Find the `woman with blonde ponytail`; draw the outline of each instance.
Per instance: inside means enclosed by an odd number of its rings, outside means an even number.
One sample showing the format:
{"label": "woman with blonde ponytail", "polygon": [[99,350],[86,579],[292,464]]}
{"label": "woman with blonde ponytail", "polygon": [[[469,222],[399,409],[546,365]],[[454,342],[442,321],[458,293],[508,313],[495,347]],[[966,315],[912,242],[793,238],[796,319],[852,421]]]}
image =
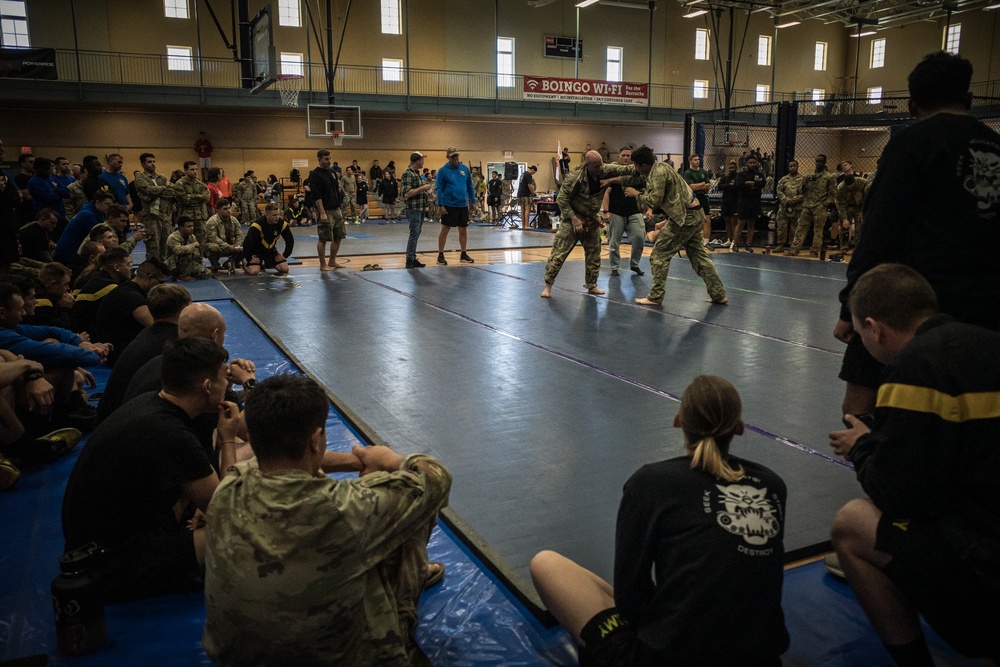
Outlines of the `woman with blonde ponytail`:
{"label": "woman with blonde ponytail", "polygon": [[744,434],[740,398],[734,386],[719,376],[697,376],[685,390],[674,423],[684,434],[685,455],[642,466],[626,483],[618,515],[615,545],[614,585],[552,550],[537,554],[531,563],[532,578],[539,595],[553,616],[572,634],[580,648],[580,666],[706,666],[739,665],[749,667],[777,666],[789,643],[780,602],[783,577],[783,534],[786,494],[784,482],[768,468],[730,454],[733,436]]}

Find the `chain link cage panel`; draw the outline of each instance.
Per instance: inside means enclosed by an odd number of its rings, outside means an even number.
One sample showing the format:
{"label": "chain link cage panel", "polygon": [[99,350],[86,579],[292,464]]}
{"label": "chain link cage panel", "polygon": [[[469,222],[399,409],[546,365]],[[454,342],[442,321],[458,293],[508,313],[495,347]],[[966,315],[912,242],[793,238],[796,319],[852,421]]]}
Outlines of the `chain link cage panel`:
{"label": "chain link cage panel", "polygon": [[752,155],[757,158],[762,169],[770,176],[774,171],[774,157],[776,153],[778,114],[778,103],[766,103],[727,110],[715,110],[692,115],[693,125],[689,144],[686,148],[685,162],[688,155],[697,153],[702,156],[702,166],[716,177],[725,172],[728,161],[735,161],[741,170],[744,166],[746,158]]}

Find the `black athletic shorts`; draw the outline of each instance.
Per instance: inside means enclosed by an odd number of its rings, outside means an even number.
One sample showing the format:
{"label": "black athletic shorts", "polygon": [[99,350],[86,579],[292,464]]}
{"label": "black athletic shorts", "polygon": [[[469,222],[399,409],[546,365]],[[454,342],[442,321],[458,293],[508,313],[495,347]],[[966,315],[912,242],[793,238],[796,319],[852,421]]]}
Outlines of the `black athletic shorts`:
{"label": "black athletic shorts", "polygon": [[620,615],[615,606],[600,612],[590,619],[581,631],[581,638],[584,643],[579,652],[579,667],[614,667],[631,665],[636,642],[635,631]]}
{"label": "black athletic shorts", "polygon": [[1000,545],[986,545],[981,536],[970,536],[964,529],[946,529],[947,519],[928,521],[896,521],[883,513],[877,528],[875,550],[891,555],[892,559],[885,571],[891,580],[916,607],[930,625],[952,647],[969,657],[990,657],[995,661],[1000,660],[1000,581]]}
{"label": "black athletic shorts", "polygon": [[761,214],[762,208],[759,202],[754,202],[750,203],[740,203],[738,206],[738,219],[745,220],[756,221],[757,217]]}
{"label": "black athletic shorts", "polygon": [[463,228],[468,226],[469,222],[469,207],[455,207],[445,206],[446,212],[441,218],[441,224],[450,227],[456,227]]}
{"label": "black athletic shorts", "polygon": [[[274,249],[265,252],[263,255],[259,254],[255,255],[261,260],[261,265],[263,268],[272,269],[278,264],[277,259],[279,253]],[[248,263],[253,261],[251,256],[247,257]],[[281,261],[288,261],[286,259]]]}
{"label": "black athletic shorts", "polygon": [[838,377],[844,381],[856,385],[876,389],[880,386],[884,365],[874,359],[864,346],[860,335],[856,332],[848,345],[842,360],[842,364]]}
{"label": "black athletic shorts", "polygon": [[728,217],[737,216],[738,210],[738,204],[736,201],[730,202],[723,200],[720,214],[724,217]]}

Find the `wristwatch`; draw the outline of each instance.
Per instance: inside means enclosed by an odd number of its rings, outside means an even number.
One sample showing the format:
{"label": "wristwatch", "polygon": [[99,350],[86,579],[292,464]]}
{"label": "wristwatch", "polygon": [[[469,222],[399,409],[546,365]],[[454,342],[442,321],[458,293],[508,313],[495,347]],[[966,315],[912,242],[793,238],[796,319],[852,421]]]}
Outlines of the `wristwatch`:
{"label": "wristwatch", "polygon": [[243,383],[243,387],[245,391],[251,391],[257,384],[256,379],[250,378]]}
{"label": "wristwatch", "polygon": [[34,371],[27,373],[24,377],[25,382],[35,381],[43,378],[43,373],[38,371]]}

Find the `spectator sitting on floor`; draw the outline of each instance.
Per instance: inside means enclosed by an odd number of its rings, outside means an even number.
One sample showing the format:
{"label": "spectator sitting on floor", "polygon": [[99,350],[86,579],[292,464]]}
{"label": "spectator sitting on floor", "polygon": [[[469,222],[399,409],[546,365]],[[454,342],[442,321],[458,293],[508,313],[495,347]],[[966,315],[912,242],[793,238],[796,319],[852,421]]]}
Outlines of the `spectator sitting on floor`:
{"label": "spectator sitting on floor", "polygon": [[94,226],[104,221],[106,214],[114,203],[115,197],[111,192],[101,190],[96,193],[92,201],[82,206],[80,210],[69,223],[59,238],[53,253],[54,259],[72,268],[78,261],[78,251],[80,246],[86,239],[87,235]]}
{"label": "spectator sitting on floor", "polygon": [[[164,350],[163,390],[138,396],[127,409],[120,409],[99,425],[77,460],[64,494],[62,524],[66,551],[74,550],[92,542],[107,550],[103,581],[105,599],[113,602],[194,591],[201,588],[204,536],[199,520],[220,480],[192,428],[194,417],[207,413],[218,414],[218,439],[223,471],[234,463],[234,440],[240,421],[237,406],[224,400],[228,352],[216,343],[198,338],[169,342]],[[185,520],[191,516],[190,530]]]}
{"label": "spectator sitting on floor", "polygon": [[33,317],[25,323],[44,326],[54,326],[68,330],[72,327],[70,314],[74,301],[69,289],[71,272],[68,268],[58,262],[50,262],[42,266],[35,284],[35,312]]}
{"label": "spectator sitting on floor", "polygon": [[266,664],[410,665],[414,646],[411,632],[418,622],[417,607],[421,591],[444,576],[443,564],[427,562],[426,542],[439,511],[447,504],[451,475],[438,461],[419,453],[404,457],[383,446],[353,447],[353,455],[341,454],[338,469],[361,469],[361,477],[337,481],[318,472],[332,453],[326,451],[325,425],[330,405],[324,391],[311,379],[297,375],[280,375],[264,380],[248,397],[245,418],[256,459],[240,464],[222,480],[209,506],[206,548],[206,625],[202,644],[210,657],[222,664]]}
{"label": "spectator sitting on floor", "polygon": [[[53,387],[52,416],[55,421],[64,421],[67,425],[89,430],[97,412],[86,404],[86,395],[81,391],[84,382],[94,387],[97,383],[91,373],[78,367],[94,367],[105,361],[110,347],[101,343],[92,343],[65,329],[22,324],[22,320],[34,310],[34,288],[29,279],[13,276],[0,283],[0,348],[43,365],[45,379]],[[29,431],[36,435],[49,430],[51,425],[47,416],[29,426]]]}
{"label": "spectator sitting on floor", "polygon": [[[226,337],[226,323],[220,312],[208,304],[194,303],[183,310],[178,320],[178,339],[201,338],[223,345]],[[152,358],[140,368],[130,379],[121,402],[123,404],[142,394],[159,389],[162,385],[162,370],[165,359],[163,354]],[[251,391],[256,384],[256,368],[252,361],[237,358],[228,363],[227,378],[230,384],[227,390],[227,400],[238,404],[239,399],[231,384],[242,385],[245,393]],[[216,425],[216,414],[207,414],[195,419],[195,432],[214,465],[218,465],[219,459],[212,436]],[[237,451],[237,460],[249,458],[249,448],[240,447]],[[238,436],[245,442],[247,436],[241,426]]]}
{"label": "spectator sitting on floor", "polygon": [[84,264],[83,269],[74,275],[73,267],[67,267],[71,269],[71,278],[74,298],[79,293],[81,289],[91,277],[93,273],[99,269],[99,260],[101,255],[105,250],[101,244],[95,242],[87,241],[81,248],[79,255],[81,260]]}
{"label": "spectator sitting on floor", "polygon": [[729,454],[731,438],[744,432],[739,393],[726,379],[712,376],[698,376],[685,390],[673,425],[683,430],[686,455],[643,466],[626,483],[618,514],[615,543],[614,586],[565,557],[547,550],[531,559],[531,577],[543,603],[580,646],[580,662],[584,665],[739,665],[743,667],[780,665],[780,656],[790,645],[781,605],[786,488],[782,480],[767,468]]}
{"label": "spectator sitting on floor", "polygon": [[285,209],[284,216],[285,221],[291,226],[307,226],[311,224],[309,218],[308,210],[304,207],[300,198],[294,196],[289,203],[289,206]]}
{"label": "spectator sitting on floor", "polygon": [[835,515],[831,536],[843,572],[875,629],[898,666],[934,665],[920,627],[919,613],[943,639],[963,655],[1000,661],[1000,524],[1000,455],[1000,334],[984,327],[957,322],[938,312],[938,299],[929,281],[912,268],[899,264],[884,264],[868,270],[854,284],[847,302],[854,332],[875,360],[885,365],[871,425],[849,414],[843,416],[848,429],[829,434],[834,451],[852,462],[866,498],[851,501]]}
{"label": "spectator sitting on floor", "polygon": [[98,258],[98,270],[93,272],[78,292],[74,294],[75,302],[71,311],[72,331],[79,333],[84,332],[93,332],[100,301],[121,284],[131,278],[132,259],[122,248],[115,248],[102,253]]}
{"label": "spectator sitting on floor", "polygon": [[92,228],[88,234],[87,242],[91,242],[99,244],[102,248],[102,252],[119,246],[117,234],[107,223],[100,223]]}
{"label": "spectator sitting on floor", "polygon": [[184,287],[174,284],[155,285],[149,291],[146,304],[154,324],[142,330],[128,346],[121,352],[109,377],[98,406],[98,418],[101,422],[120,406],[131,379],[149,360],[160,355],[165,344],[178,338],[178,320],[182,311],[191,304],[191,296]]}
{"label": "spectator sitting on floor", "polygon": [[180,281],[189,281],[208,277],[204,264],[200,244],[195,236],[195,223],[193,219],[182,215],[178,220],[178,229],[168,236],[167,243],[166,264],[174,279]]}
{"label": "spectator sitting on floor", "polygon": [[36,221],[30,222],[19,229],[18,234],[21,245],[21,256],[40,262],[53,262],[52,252],[55,246],[52,236],[58,226],[58,215],[51,209],[45,208],[39,211]]}
{"label": "spectator sitting on floor", "polygon": [[130,254],[134,251],[138,242],[146,239],[145,230],[139,230],[130,237],[127,235],[129,224],[129,213],[119,206],[111,206],[106,216],[105,224],[109,226],[115,233],[118,247],[122,247]]}
{"label": "spectator sitting on floor", "polygon": [[100,303],[95,321],[95,334],[97,339],[112,344],[107,360],[108,365],[113,367],[119,356],[142,330],[152,325],[154,320],[147,305],[147,295],[150,289],[166,281],[167,268],[164,263],[151,257],[139,265],[133,278],[120,284],[118,288],[109,293]]}

